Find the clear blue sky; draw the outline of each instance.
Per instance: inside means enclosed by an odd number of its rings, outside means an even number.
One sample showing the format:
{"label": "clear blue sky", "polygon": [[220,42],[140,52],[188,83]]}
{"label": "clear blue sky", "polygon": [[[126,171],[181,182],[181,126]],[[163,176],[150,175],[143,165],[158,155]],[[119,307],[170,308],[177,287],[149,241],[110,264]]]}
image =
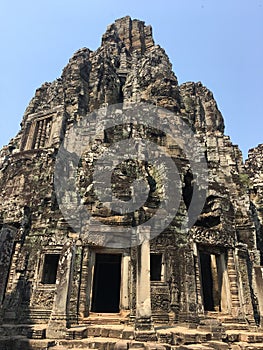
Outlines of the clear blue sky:
{"label": "clear blue sky", "polygon": [[57,0],[34,1],[30,0],[2,0],[0,6],[0,30],[1,44],[0,67],[1,84],[0,91],[0,147],[8,142],[10,138],[16,135],[25,109],[39,86],[46,81],[52,81],[60,76],[62,69],[76,50],[85,47],[95,50],[100,44],[101,37],[107,25],[126,15],[143,20],[153,27],[155,42],[161,45],[169,56],[180,84],[186,81],[200,81],[212,90],[225,119],[226,131],[234,143],[239,145],[246,157],[247,150],[263,142],[263,108],[263,0],[169,0],[165,1],[145,0],[122,1]]}

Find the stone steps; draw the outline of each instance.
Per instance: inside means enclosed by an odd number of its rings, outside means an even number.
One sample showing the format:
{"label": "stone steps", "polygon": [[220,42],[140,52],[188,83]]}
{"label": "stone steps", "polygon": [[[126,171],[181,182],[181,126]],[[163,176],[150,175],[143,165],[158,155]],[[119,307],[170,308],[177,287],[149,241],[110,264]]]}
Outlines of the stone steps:
{"label": "stone steps", "polygon": [[190,344],[206,342],[212,339],[212,336],[210,332],[207,332],[195,329],[191,329],[184,327],[175,327],[171,328],[166,328],[158,330],[156,330],[157,336],[159,342],[164,342],[166,343],[175,345]]}
{"label": "stone steps", "polygon": [[28,349],[37,350],[46,350],[51,348],[57,344],[54,340],[42,339],[29,339],[25,337],[21,336],[17,336],[15,337],[4,337],[0,339],[0,350],[30,350]]}
{"label": "stone steps", "polygon": [[258,327],[254,326],[250,326],[246,324],[230,323],[222,323],[222,327],[223,326],[225,330],[237,330],[248,331],[253,329],[254,330]]}
{"label": "stone steps", "polygon": [[13,336],[22,335],[27,336],[27,335],[30,330],[31,326],[30,325],[26,325],[20,324],[22,325],[6,324],[2,324],[0,328],[0,337],[3,336]]}
{"label": "stone steps", "polygon": [[146,343],[134,341],[130,342],[112,338],[90,338],[88,341],[88,339],[69,341],[60,340],[56,346],[50,348],[50,350],[60,350],[75,349],[110,350],[169,350],[172,348],[167,344],[161,344],[154,342],[148,342]]}
{"label": "stone steps", "polygon": [[262,350],[263,348],[263,343],[249,343],[243,342],[239,342],[234,344],[233,344],[231,348],[233,350]]}
{"label": "stone steps", "polygon": [[125,313],[116,315],[116,313],[111,314],[109,313],[106,314],[90,313],[89,317],[83,319],[82,324],[88,325],[105,325],[105,324],[109,325],[113,325],[126,324],[129,322],[129,318]]}
{"label": "stone steps", "polygon": [[[26,325],[17,327],[9,336],[0,335],[0,350],[28,350],[29,348],[33,350],[44,350],[51,349],[56,350],[65,349],[80,349],[113,350],[132,350],[147,349],[174,350],[199,349],[208,350],[212,349],[219,350],[226,350],[230,349],[237,350],[252,350],[263,349],[263,330],[253,327],[231,323],[224,325],[211,321],[196,328],[190,328],[185,324],[174,326],[156,326],[155,330],[157,337],[157,343],[153,337],[151,341],[141,338],[137,338],[133,326],[124,324],[90,325],[80,325],[72,326],[66,333],[65,339],[59,340],[54,340],[44,339],[46,325]],[[12,325],[5,325],[4,328],[7,332]],[[16,336],[18,330],[23,330],[23,334]],[[218,330],[218,333],[213,331]]]}
{"label": "stone steps", "polygon": [[177,347],[176,348],[176,349],[181,350],[190,350],[188,349],[193,350],[214,350],[214,348],[204,345],[200,344],[192,344],[190,345],[184,345]]}
{"label": "stone steps", "polygon": [[[121,339],[110,338],[96,337],[92,338],[93,337],[79,340],[69,340],[71,341],[63,340],[57,341],[57,346],[61,347],[57,349],[56,348],[55,346],[55,350],[65,349],[88,349],[109,350],[116,350],[116,345],[120,340]],[[128,348],[126,342],[126,348],[122,347],[119,347],[120,350],[124,349],[123,350]],[[52,346],[50,350],[54,350],[54,346],[53,348]]]}
{"label": "stone steps", "polygon": [[44,339],[46,336],[46,331],[47,325],[45,324],[34,324],[36,325],[24,324],[17,325],[11,324],[2,324],[0,328],[0,337],[5,337],[3,336],[9,337],[14,336],[12,337],[19,336],[25,336],[29,338],[38,339]]}
{"label": "stone steps", "polygon": [[75,350],[79,349],[106,350],[190,350],[188,349],[195,350],[263,350],[263,342],[253,342],[251,343],[242,341],[238,342],[229,343],[217,341],[210,341],[199,343],[179,344],[175,345],[155,342],[145,342],[131,341],[114,338],[93,337],[77,340],[55,340],[57,341],[46,339],[28,339],[24,337],[16,337],[16,339],[13,338],[12,341],[4,341],[1,338],[0,345],[0,350],[26,350],[30,349],[35,350],[69,350],[67,349]]}
{"label": "stone steps", "polygon": [[240,332],[240,330],[227,330],[226,333],[226,340],[231,343],[237,342],[256,343],[263,343],[263,332]]}
{"label": "stone steps", "polygon": [[[216,350],[229,350],[229,344],[227,343],[225,343],[221,341],[210,341],[206,344],[210,347],[211,347]],[[205,343],[204,345],[206,345]]]}
{"label": "stone steps", "polygon": [[90,337],[97,337],[123,339],[130,340],[134,339],[134,329],[132,326],[120,325],[83,325],[79,326],[74,326],[67,330],[66,337],[67,340],[82,339]]}

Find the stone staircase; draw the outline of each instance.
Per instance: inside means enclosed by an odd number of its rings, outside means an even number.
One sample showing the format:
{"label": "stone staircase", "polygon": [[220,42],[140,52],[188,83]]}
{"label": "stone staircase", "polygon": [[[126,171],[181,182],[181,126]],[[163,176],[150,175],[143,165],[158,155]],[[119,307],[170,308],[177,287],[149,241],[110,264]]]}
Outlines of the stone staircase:
{"label": "stone staircase", "polygon": [[[5,326],[6,334],[2,331],[0,338],[0,350],[65,350],[69,349],[128,350],[185,350],[189,349],[194,350],[258,350],[263,349],[263,330],[255,326],[250,326],[244,323],[223,323],[214,319],[209,319],[203,320],[197,328],[189,328],[192,326],[185,324],[179,324],[175,326],[156,326],[155,330],[158,340],[154,342],[148,342],[136,341],[133,327],[125,323],[121,323],[119,318],[119,324],[115,324],[116,319],[113,324],[100,324],[101,320],[96,324],[87,324],[77,325],[69,329],[66,334],[65,339],[59,340],[53,340],[45,339],[45,325],[39,325],[33,326],[25,325],[20,335],[16,334],[13,327],[13,334],[10,336],[8,324]],[[21,325],[18,330],[21,331]]]}
{"label": "stone staircase", "polygon": [[81,323],[85,325],[113,325],[128,324],[129,322],[129,317],[127,317],[127,313],[118,313],[120,314],[112,313],[114,314],[106,313],[108,314],[102,313],[103,314],[97,313],[91,313],[90,312],[89,317],[83,319]]}

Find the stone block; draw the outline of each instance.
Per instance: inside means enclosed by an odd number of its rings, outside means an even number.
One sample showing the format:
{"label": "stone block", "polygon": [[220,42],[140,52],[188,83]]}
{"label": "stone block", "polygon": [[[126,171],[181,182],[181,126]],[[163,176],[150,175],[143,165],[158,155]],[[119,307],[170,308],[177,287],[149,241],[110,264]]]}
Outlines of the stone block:
{"label": "stone block", "polygon": [[95,327],[88,327],[87,330],[87,336],[90,337],[97,337],[101,336],[101,328],[99,327],[93,326]]}

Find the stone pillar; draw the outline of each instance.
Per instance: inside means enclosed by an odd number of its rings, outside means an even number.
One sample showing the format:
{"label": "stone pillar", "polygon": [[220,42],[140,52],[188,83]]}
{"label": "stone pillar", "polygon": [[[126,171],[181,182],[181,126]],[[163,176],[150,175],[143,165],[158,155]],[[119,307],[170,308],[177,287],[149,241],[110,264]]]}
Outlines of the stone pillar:
{"label": "stone pillar", "polygon": [[121,309],[124,310],[129,310],[129,269],[130,257],[128,253],[124,253],[123,255],[122,262],[122,279],[121,284],[122,282],[121,293]]}
{"label": "stone pillar", "polygon": [[72,280],[72,274],[75,251],[75,242],[70,241],[65,244],[62,250],[58,268],[56,284],[56,290],[51,316],[48,324],[47,333],[47,338],[54,339],[60,339],[65,337],[66,333],[67,327],[69,327],[69,321],[68,317],[69,313],[69,305],[70,295]]}
{"label": "stone pillar", "polygon": [[259,308],[259,313],[260,317],[259,322],[260,322],[260,326],[263,327],[263,267],[261,266],[257,266],[255,267],[254,268],[255,277],[256,287],[256,294],[258,302]]}
{"label": "stone pillar", "polygon": [[232,301],[232,316],[236,318],[240,316],[241,308],[239,297],[238,282],[238,275],[236,269],[236,265],[235,261],[234,250],[229,248],[228,253],[228,262],[227,266],[229,279],[229,283]]}
{"label": "stone pillar", "polygon": [[221,312],[225,314],[231,314],[232,306],[232,300],[230,290],[229,276],[228,275],[226,263],[226,259],[225,254],[220,254],[217,258],[217,263],[218,273],[220,282],[221,282],[219,286],[220,294],[220,300]]}
{"label": "stone pillar", "polygon": [[136,309],[135,332],[135,339],[143,341],[150,340],[155,340],[156,336],[152,322],[151,301],[150,276],[150,240],[149,242],[150,233],[149,229],[144,228],[140,228],[140,241],[143,241],[142,244],[137,247],[137,271],[136,294]]}
{"label": "stone pillar", "polygon": [[[240,312],[236,313],[238,317],[249,322],[251,325],[255,324],[254,312],[257,310],[257,306],[255,303],[254,296],[251,287],[253,288],[252,283],[253,275],[253,271],[250,267],[250,263],[248,263],[249,259],[249,253],[246,245],[239,244],[233,252],[233,255],[236,266],[238,269],[238,290],[239,292],[238,297],[239,303],[237,303],[236,298],[233,298],[233,292],[232,294],[232,298],[235,302],[236,307],[240,306],[239,307],[239,311]],[[233,301],[232,304],[233,307]]]}
{"label": "stone pillar", "polygon": [[79,316],[82,320],[84,317],[88,317],[89,311],[89,306],[88,299],[89,295],[87,295],[88,287],[89,266],[89,260],[90,256],[89,252],[89,248],[85,246],[84,248],[83,246],[83,256],[81,270],[81,280],[79,298],[80,298],[79,303]]}
{"label": "stone pillar", "polygon": [[198,251],[197,244],[195,243],[193,243],[193,256],[195,276],[196,290],[196,295],[197,311],[198,317],[204,317],[204,309],[202,297],[202,289],[200,272],[200,265]]}

